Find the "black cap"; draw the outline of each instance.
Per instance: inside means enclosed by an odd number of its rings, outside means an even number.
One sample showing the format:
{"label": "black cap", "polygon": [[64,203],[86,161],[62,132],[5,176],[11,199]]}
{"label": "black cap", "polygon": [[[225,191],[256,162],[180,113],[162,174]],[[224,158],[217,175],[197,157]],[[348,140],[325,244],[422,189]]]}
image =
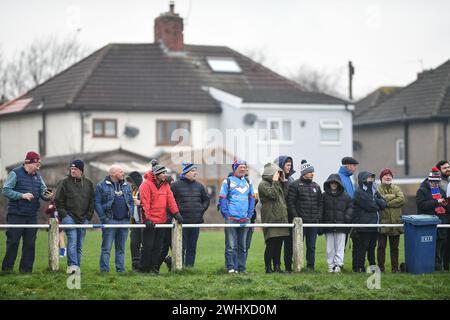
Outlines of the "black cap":
{"label": "black cap", "polygon": [[139,172],[135,171],[131,172],[130,172],[128,176],[136,185],[139,188],[143,180],[142,176]]}
{"label": "black cap", "polygon": [[342,158],[342,162],[341,160],[342,165],[346,165],[350,164],[357,165],[360,163],[357,160],[351,157],[346,157]]}
{"label": "black cap", "polygon": [[74,167],[78,168],[80,171],[84,172],[84,162],[81,160],[76,160],[72,161],[72,162],[70,166],[71,168]]}

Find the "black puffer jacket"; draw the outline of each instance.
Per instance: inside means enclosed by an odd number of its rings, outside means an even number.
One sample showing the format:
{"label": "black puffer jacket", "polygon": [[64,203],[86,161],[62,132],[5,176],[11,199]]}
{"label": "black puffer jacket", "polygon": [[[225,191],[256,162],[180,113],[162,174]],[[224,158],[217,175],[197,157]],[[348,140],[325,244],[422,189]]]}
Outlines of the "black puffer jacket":
{"label": "black puffer jacket", "polygon": [[[331,174],[328,178],[324,184],[323,203],[323,223],[339,224],[350,223],[352,222],[352,217],[353,207],[352,200],[349,195],[345,192],[340,178],[338,174]],[[348,232],[348,228],[338,228],[335,227],[331,228],[323,228],[322,231],[323,233],[332,232],[340,232],[344,233]],[[336,193],[332,193],[330,186],[331,182],[336,182],[338,187]]]}
{"label": "black puffer jacket", "polygon": [[288,211],[288,221],[291,222],[294,217],[300,217],[303,219],[303,223],[318,223],[322,221],[323,207],[321,187],[318,184],[312,181],[303,179],[303,177],[292,182],[289,187],[287,199]]}
{"label": "black puffer jacket", "polygon": [[179,180],[171,184],[171,188],[183,219],[183,223],[188,224],[196,224],[204,222],[203,218],[204,212],[209,208],[210,199],[203,185],[196,181],[191,181],[181,176]]}
{"label": "black puffer jacket", "polygon": [[[448,212],[448,205],[446,208],[446,213],[438,215],[435,210],[437,208],[440,206],[436,200],[432,199],[432,195],[430,185],[427,178],[421,184],[416,194],[416,198],[417,212],[418,214],[422,214],[437,215],[441,221],[444,225],[450,223],[450,216]],[[448,230],[441,228],[437,229],[438,238],[445,239],[447,235]],[[440,188],[441,197],[446,199],[446,193]]]}
{"label": "black puffer jacket", "polygon": [[[358,184],[359,186],[355,192],[353,202],[353,223],[360,224],[379,224],[379,213],[388,206],[385,200],[377,191],[372,189],[372,185],[367,185],[367,178],[374,174],[364,171],[358,174]],[[377,228],[358,228],[354,231],[361,232],[377,232]]]}

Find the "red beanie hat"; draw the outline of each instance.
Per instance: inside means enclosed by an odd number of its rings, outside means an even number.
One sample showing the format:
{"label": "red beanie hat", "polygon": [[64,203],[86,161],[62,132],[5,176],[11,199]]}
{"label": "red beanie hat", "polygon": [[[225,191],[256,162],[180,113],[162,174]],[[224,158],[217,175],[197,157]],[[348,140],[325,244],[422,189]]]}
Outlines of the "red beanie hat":
{"label": "red beanie hat", "polygon": [[382,172],[381,170],[379,177],[381,181],[383,177],[383,176],[387,174],[390,174],[393,178],[393,174],[392,171],[388,168],[384,168],[383,170],[382,168]]}
{"label": "red beanie hat", "polygon": [[25,159],[25,163],[36,163],[40,162],[40,155],[38,153],[31,151],[29,152],[28,152]]}

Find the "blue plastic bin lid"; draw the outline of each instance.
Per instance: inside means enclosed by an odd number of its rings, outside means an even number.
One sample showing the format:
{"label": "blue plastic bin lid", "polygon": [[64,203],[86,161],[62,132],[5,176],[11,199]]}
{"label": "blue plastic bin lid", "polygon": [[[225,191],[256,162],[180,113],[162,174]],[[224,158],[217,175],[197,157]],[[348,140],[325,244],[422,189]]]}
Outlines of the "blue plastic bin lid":
{"label": "blue plastic bin lid", "polygon": [[441,223],[441,220],[435,215],[429,215],[423,214],[425,215],[403,215],[402,217],[402,221],[413,225],[436,225]]}

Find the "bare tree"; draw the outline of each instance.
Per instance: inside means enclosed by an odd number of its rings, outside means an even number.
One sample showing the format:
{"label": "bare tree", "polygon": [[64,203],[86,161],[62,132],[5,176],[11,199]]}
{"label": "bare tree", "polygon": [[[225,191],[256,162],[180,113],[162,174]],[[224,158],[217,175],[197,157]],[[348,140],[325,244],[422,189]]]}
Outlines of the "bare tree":
{"label": "bare tree", "polygon": [[320,70],[314,69],[306,65],[302,65],[294,72],[287,77],[300,84],[303,89],[308,91],[315,92],[319,92],[326,93],[339,96],[343,96],[343,94],[339,92],[339,84],[341,80],[343,74],[343,70],[338,70],[334,72],[328,72],[324,70]]}
{"label": "bare tree", "polygon": [[14,55],[14,59],[5,64],[4,68],[4,81],[5,85],[3,90],[7,98],[11,99],[25,93],[32,88],[40,84],[67,68],[87,55],[88,49],[80,44],[75,36],[69,37],[61,40],[55,36],[51,36],[43,39],[35,39],[31,44]]}

